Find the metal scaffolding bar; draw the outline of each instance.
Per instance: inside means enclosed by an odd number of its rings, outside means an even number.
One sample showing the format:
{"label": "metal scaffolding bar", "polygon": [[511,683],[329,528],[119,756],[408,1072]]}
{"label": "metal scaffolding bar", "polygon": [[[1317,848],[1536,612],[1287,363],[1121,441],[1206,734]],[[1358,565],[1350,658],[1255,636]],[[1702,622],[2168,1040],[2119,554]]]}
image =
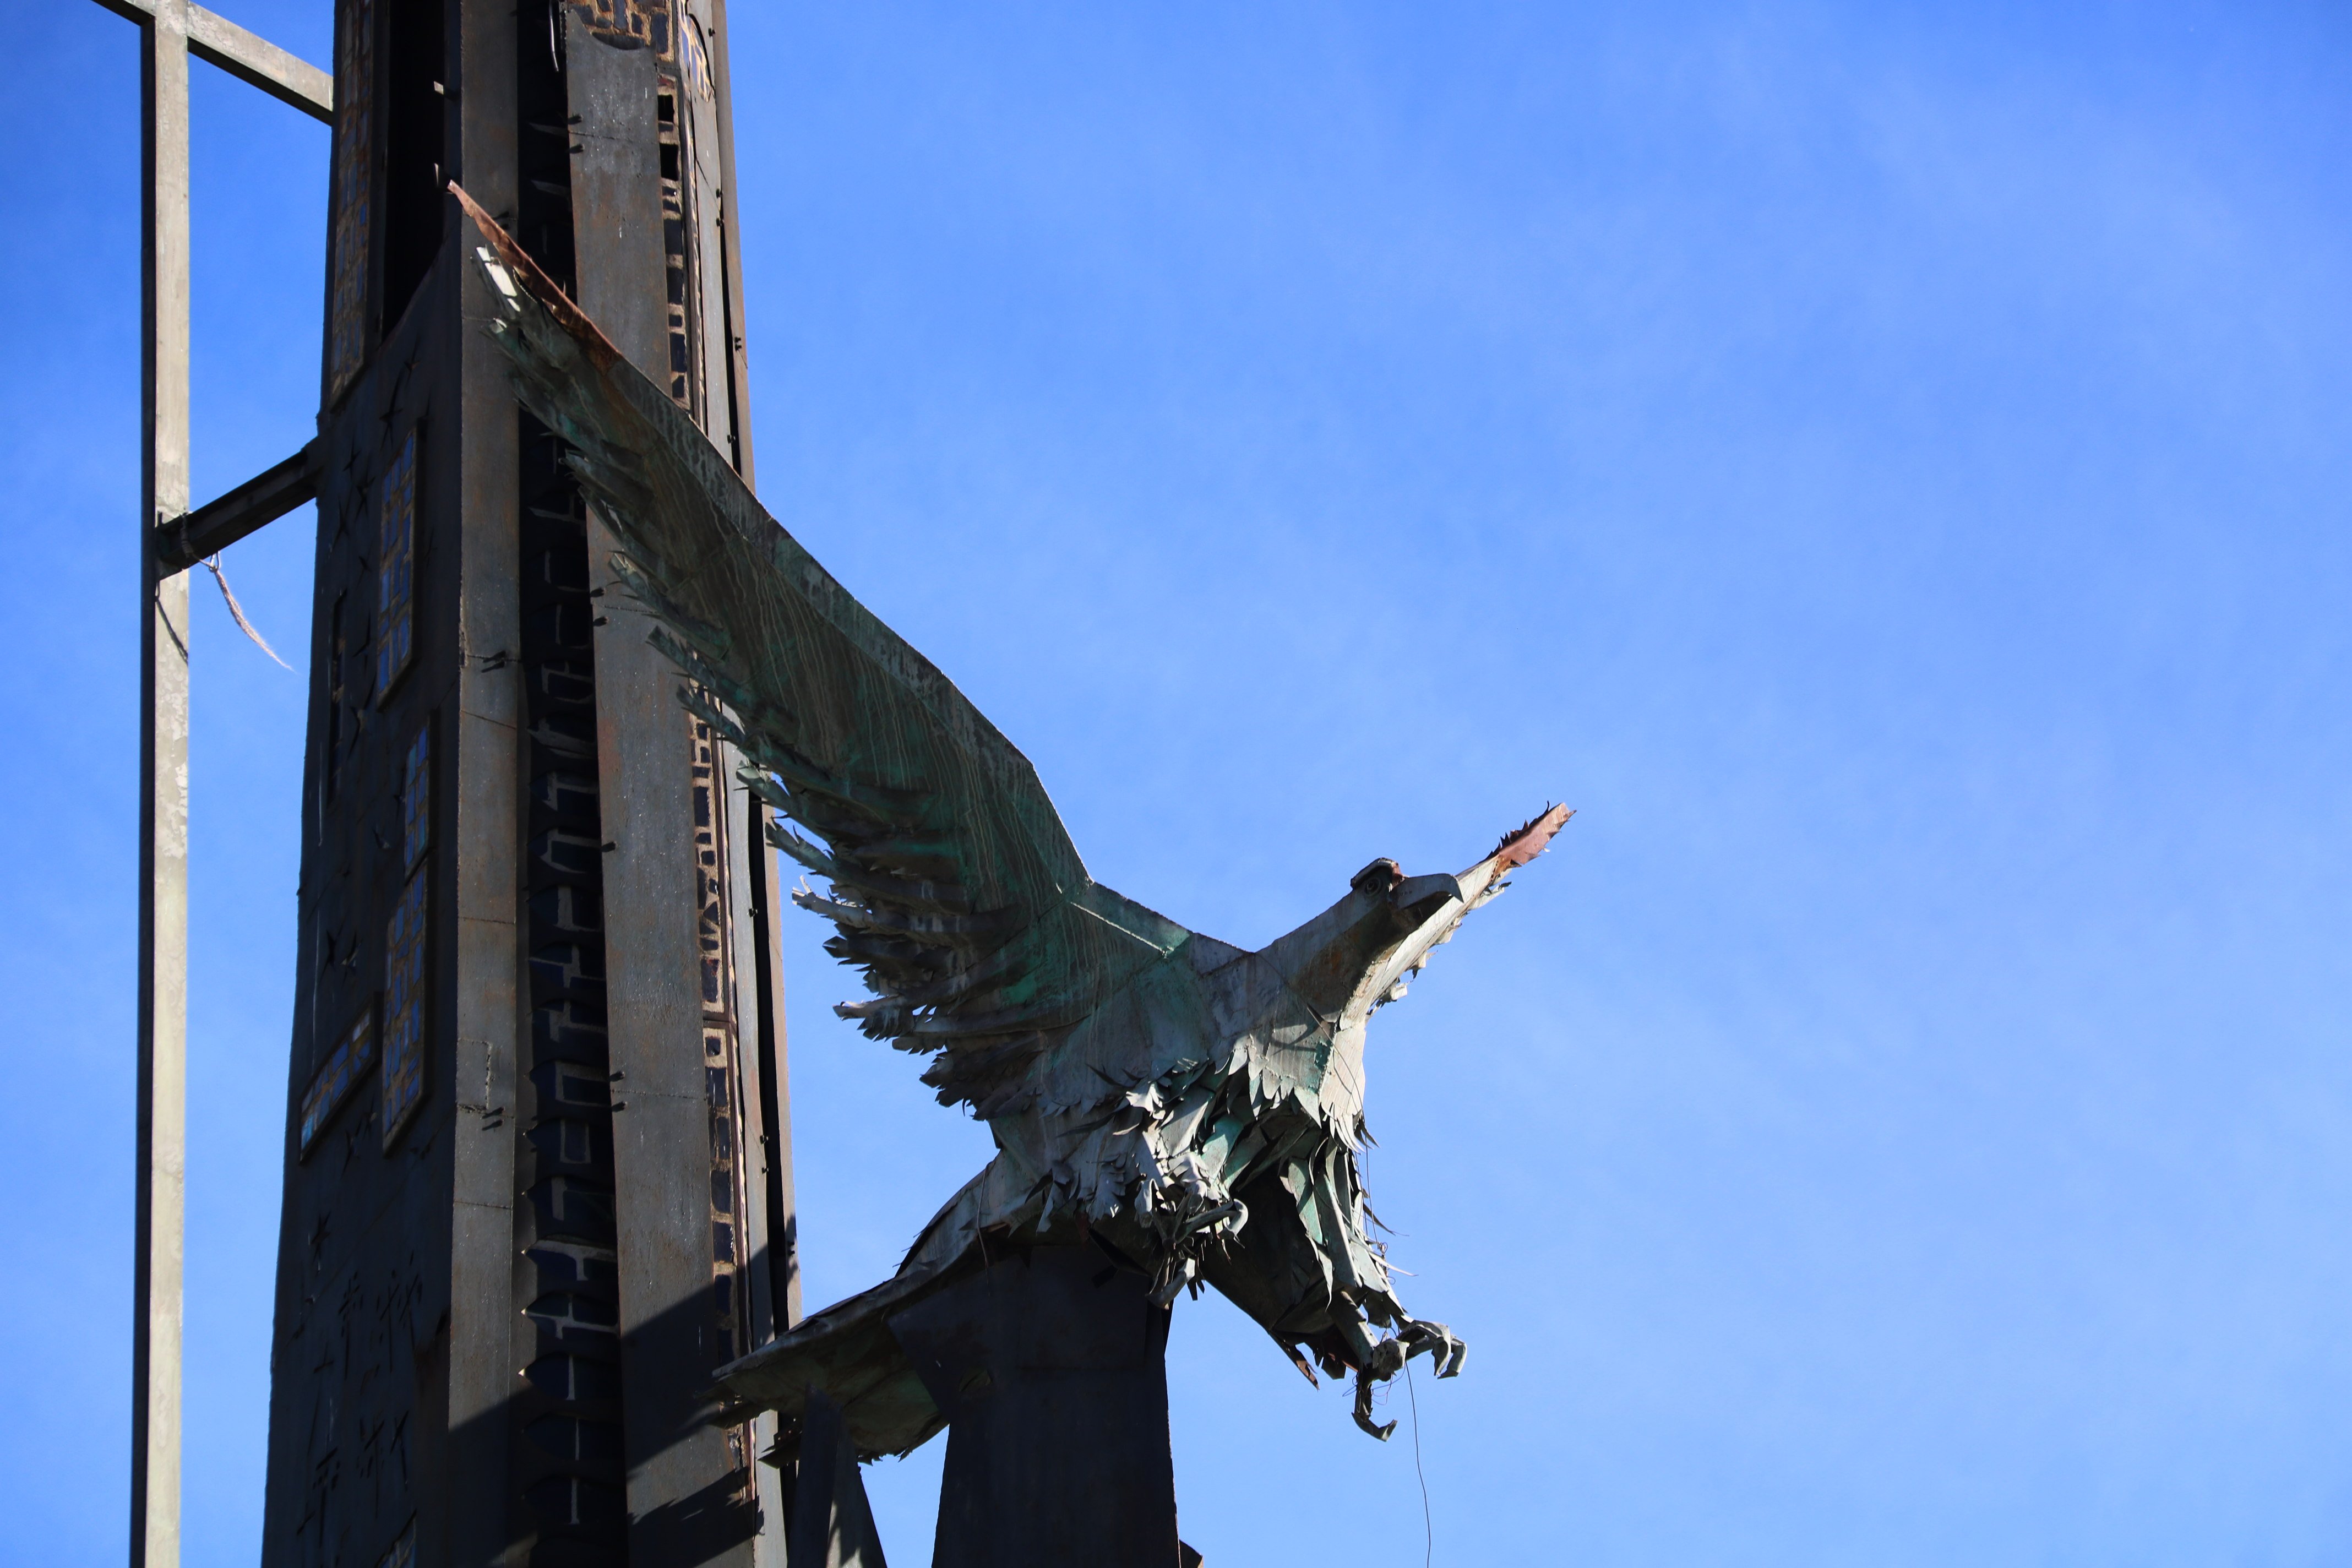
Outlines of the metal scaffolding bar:
{"label": "metal scaffolding bar", "polygon": [[[185,47],[197,57],[322,121],[331,123],[331,76],[205,8],[183,0],[179,6]],[[161,0],[98,0],[99,4],[126,19],[145,25],[162,10]]]}
{"label": "metal scaffolding bar", "polygon": [[140,529],[142,676],[137,1014],[135,1236],[129,1561],[132,1568],[177,1568],[180,1557],[184,1218],[189,690],[189,546],[208,553],[310,498],[310,448],[193,515],[189,515],[190,298],[188,59],[191,52],[318,119],[332,122],[330,76],[189,0],[98,0],[140,27],[142,70],[142,515]]}
{"label": "metal scaffolding bar", "polygon": [[133,1568],[176,1568],[179,1562],[184,1184],[189,679],[189,584],[184,570],[165,574],[156,555],[157,526],[188,510],[190,279],[187,5],[184,0],[156,0],[142,25],[143,518],[141,531],[142,663],[136,1235],[130,1562]]}
{"label": "metal scaffolding bar", "polygon": [[154,546],[159,572],[182,573],[289,511],[316,499],[320,445],[316,437],[295,455],[192,511],[165,521]]}

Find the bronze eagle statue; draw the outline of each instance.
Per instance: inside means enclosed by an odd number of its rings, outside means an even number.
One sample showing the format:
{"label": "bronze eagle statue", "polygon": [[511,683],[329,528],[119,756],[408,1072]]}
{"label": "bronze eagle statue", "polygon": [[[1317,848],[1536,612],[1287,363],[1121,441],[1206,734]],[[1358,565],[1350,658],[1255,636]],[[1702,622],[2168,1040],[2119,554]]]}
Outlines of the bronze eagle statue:
{"label": "bronze eagle statue", "polygon": [[1156,1304],[1213,1286],[1265,1329],[1303,1373],[1356,1376],[1354,1419],[1373,1436],[1372,1387],[1425,1352],[1444,1378],[1462,1369],[1465,1345],[1444,1326],[1407,1313],[1370,1224],[1361,1177],[1367,1023],[1510,875],[1539,855],[1571,814],[1551,806],[1462,872],[1408,876],[1391,859],[1372,860],[1329,907],[1263,949],[1250,952],[1192,931],[1092,879],[1031,765],[940,672],[843,589],[772,516],[668,394],[637,372],[498,226],[453,185],[488,243],[474,253],[496,309],[488,328],[507,355],[520,404],[564,441],[582,489],[622,547],[610,564],[656,625],[651,637],[686,679],[680,700],[736,748],[744,783],[783,818],[768,829],[772,844],[825,886],[792,898],[836,928],[826,951],[863,973],[871,997],[835,1008],[870,1037],[929,1059],[921,1081],[988,1124],[999,1152],[921,1231],[894,1278],[811,1317],[717,1373],[729,1419],[772,1407],[793,1422],[814,1388],[838,1407],[860,1457],[911,1450],[944,1424],[886,1321],[950,1279],[976,1254],[1048,1237],[1092,1239],[1150,1274]]}

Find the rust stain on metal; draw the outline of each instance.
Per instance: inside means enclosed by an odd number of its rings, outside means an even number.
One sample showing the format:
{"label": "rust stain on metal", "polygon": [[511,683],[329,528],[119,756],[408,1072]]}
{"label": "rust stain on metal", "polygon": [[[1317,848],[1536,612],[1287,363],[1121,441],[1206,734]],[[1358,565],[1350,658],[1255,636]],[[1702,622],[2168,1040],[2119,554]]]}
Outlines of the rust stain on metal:
{"label": "rust stain on metal", "polygon": [[589,356],[601,374],[624,357],[607,337],[537,263],[455,179],[446,185],[517,281],[549,311]]}

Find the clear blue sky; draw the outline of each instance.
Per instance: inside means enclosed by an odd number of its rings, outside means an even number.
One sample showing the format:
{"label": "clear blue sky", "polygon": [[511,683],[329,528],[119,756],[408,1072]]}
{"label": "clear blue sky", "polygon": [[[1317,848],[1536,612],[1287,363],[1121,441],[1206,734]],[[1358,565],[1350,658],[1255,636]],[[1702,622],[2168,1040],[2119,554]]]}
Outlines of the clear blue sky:
{"label": "clear blue sky", "polygon": [[[2315,5],[738,5],[734,61],[761,490],[772,510],[1032,755],[1098,879],[1214,935],[1255,945],[1324,904],[1374,855],[1452,869],[1551,798],[1580,808],[1556,850],[1472,923],[1373,1033],[1371,1184],[1416,1307],[1469,1338],[1465,1375],[1417,1392],[1438,1563],[2311,1565],[2352,1558],[2352,1053],[2347,1053],[2352,644],[2352,13]],[[0,107],[0,532],[11,584],[0,626],[0,1559],[30,1565],[117,1558],[127,1444],[137,408],[133,34],[86,0],[0,0],[16,67]],[[197,622],[187,1563],[255,1557],[296,870],[302,685],[242,643],[203,584]],[[1182,1530],[1216,1563],[1423,1561],[1412,1420],[1381,1447],[1226,1306],[1181,1307],[1171,1357]],[[316,395],[325,132],[197,67],[195,485],[206,498],[299,445]],[[808,921],[789,932],[796,1138],[812,1302],[872,1283],[986,1142],[825,1007],[851,989]],[[228,553],[248,611],[289,657],[307,647],[309,524],[298,517]],[[937,1450],[869,1472],[893,1558],[924,1562]],[[221,0],[227,14],[323,62],[326,0]]]}

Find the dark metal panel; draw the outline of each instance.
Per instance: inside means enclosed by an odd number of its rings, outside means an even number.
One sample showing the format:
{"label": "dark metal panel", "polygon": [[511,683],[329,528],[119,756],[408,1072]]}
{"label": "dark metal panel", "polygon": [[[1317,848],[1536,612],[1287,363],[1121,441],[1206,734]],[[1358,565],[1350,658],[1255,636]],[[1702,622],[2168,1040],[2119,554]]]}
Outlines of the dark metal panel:
{"label": "dark metal panel", "polygon": [[320,1254],[335,1219],[323,1190],[346,1163],[344,1142],[370,1115],[364,1102],[346,1106],[328,1130],[335,1140],[303,1157],[297,1127],[318,1057],[318,1037],[345,1026],[341,953],[356,878],[345,868],[352,761],[348,753],[352,719],[345,677],[356,666],[355,628],[362,608],[352,598],[352,533],[359,523],[364,483],[356,421],[350,411],[322,430],[322,487],[315,549],[310,696],[304,782],[302,869],[299,885],[296,994],[290,1041],[267,1458],[260,1557],[265,1568],[299,1562],[317,1500],[317,1382],[328,1373],[324,1342],[313,1336],[323,1272]]}
{"label": "dark metal panel", "polygon": [[[475,1304],[477,1331],[449,1336],[444,1418],[427,1428],[446,1434],[446,1501],[425,1511],[434,1527],[420,1540],[420,1562],[494,1564],[511,1552],[509,1430],[524,1357],[516,1352],[526,1322],[517,1302],[517,1148],[524,1129],[518,1106],[530,1023],[520,905],[524,814],[517,424],[509,391],[491,347],[467,324],[484,314],[476,268],[455,267],[457,458],[459,579],[455,816],[457,966],[450,1293],[454,1302]],[[448,79],[457,110],[454,158],[491,200],[510,204],[515,182],[515,21],[504,5],[457,5]],[[453,246],[462,246],[468,230],[452,223]]]}
{"label": "dark metal panel", "polygon": [[321,404],[331,409],[342,400],[373,346],[373,287],[380,186],[376,167],[383,139],[377,83],[377,16],[374,0],[335,0],[335,61],[337,107],[331,151],[328,238],[324,288],[327,307],[322,345]]}
{"label": "dark metal panel", "polygon": [[776,1310],[762,1239],[770,1237],[768,1168],[768,1097],[760,1079],[761,1058],[756,1012],[770,974],[757,950],[755,876],[768,856],[756,802],[736,774],[740,754],[730,745],[717,741],[719,805],[727,824],[726,920],[740,963],[732,965],[732,1016],[744,1020],[741,1047],[737,1052],[741,1179],[739,1184],[744,1253],[738,1277],[744,1298],[745,1349],[772,1338],[776,1331]]}
{"label": "dark metal panel", "polygon": [[[688,132],[687,206],[695,237],[692,261],[704,427],[748,482],[752,473],[736,213],[724,0],[686,0],[680,47],[700,51],[700,66],[681,68],[679,121]],[[758,1276],[755,1338],[763,1339],[798,1321],[801,1311],[791,1132],[790,1096],[778,911],[782,903],[776,855],[765,844],[769,811],[745,790],[740,791],[743,851],[737,917],[739,949],[743,952],[741,1012],[745,1041],[747,1111],[758,1121],[752,1132],[760,1219],[753,1235],[766,1240],[765,1253],[753,1260]]]}
{"label": "dark metal panel", "polygon": [[[515,1082],[516,1183],[512,1297],[520,1305],[510,1363],[521,1376],[510,1385],[509,1515],[513,1550],[565,1568],[614,1568],[626,1563],[625,1456],[610,1058],[606,1015],[601,805],[596,773],[596,705],[585,521],[576,488],[562,466],[561,444],[536,422],[518,423],[520,639],[515,650],[530,784],[524,811],[521,932],[531,1009]],[[533,89],[562,86],[551,69]]]}
{"label": "dark metal panel", "polygon": [[[516,419],[521,632],[515,671],[523,689],[526,770],[522,931],[531,1006],[516,1081],[517,1191],[512,1268],[517,1313],[509,1436],[509,1560],[550,1568],[619,1568],[629,1561],[612,1107],[603,924],[604,841],[597,773],[596,685],[585,514],[559,440],[534,421]],[[514,10],[514,217],[549,265],[572,278],[572,134],[556,0],[527,0]]]}
{"label": "dark metal panel", "polygon": [[[739,1270],[748,1344],[761,1343],[798,1320],[800,1299],[781,955],[775,912],[782,905],[775,855],[765,838],[771,813],[736,777],[740,757],[730,746],[722,773],[730,786],[731,923],[737,963],[738,1075],[740,1100],[744,1266]],[[747,476],[751,455],[748,391],[742,377],[741,300],[734,238],[732,150],[722,5],[708,0],[680,0],[673,120],[666,137],[677,145],[677,179],[665,199],[677,206],[680,232],[666,246],[676,288],[670,311],[691,324],[680,355],[693,365],[692,405],[709,437]],[[753,1469],[763,1517],[782,1521],[787,1479],[777,1467],[761,1465]],[[782,1568],[783,1542],[771,1528],[754,1548],[761,1568]],[[752,1423],[751,1447],[762,1453],[775,1441],[776,1417],[763,1413]]]}
{"label": "dark metal panel", "polygon": [[716,103],[723,293],[728,358],[728,399],[731,408],[730,427],[734,438],[733,465],[748,485],[754,482],[753,450],[749,396],[747,345],[740,249],[740,222],[736,215],[736,178],[726,0],[704,0],[704,21]]}
{"label": "dark metal panel", "polygon": [[[451,809],[467,788],[466,727],[457,707],[464,521],[453,352],[458,340],[454,269],[444,268],[426,287],[430,299],[357,382],[324,430],[309,786],[299,911],[303,968],[289,1069],[286,1194],[281,1226],[270,1437],[261,1559],[268,1565],[379,1561],[404,1538],[425,1561],[446,1561],[448,1369],[454,1346],[486,1326],[504,1337],[504,1304],[459,1300],[454,1292],[450,1243],[460,1097],[468,1065],[456,1043],[469,960],[460,932],[463,813]],[[419,941],[415,1109],[387,1140],[382,1075],[333,1111],[305,1151],[296,1125],[307,1086],[335,1063],[327,1046],[378,1015],[398,940]],[[405,494],[413,562],[406,596],[385,601],[385,548]],[[404,662],[377,658],[395,603],[405,602],[413,647]]]}
{"label": "dark metal panel", "polygon": [[1015,1250],[889,1319],[889,1326],[950,1426],[933,1557],[934,1568],[1096,1568],[1102,1564],[1173,1563],[1179,1558],[1164,1363],[1169,1311],[1150,1302],[1149,1279],[1091,1246],[1052,1246]]}
{"label": "dark metal panel", "polygon": [[[737,974],[738,1014],[742,1022],[738,1057],[742,1110],[741,1135],[744,1267],[737,1274],[747,1299],[747,1350],[789,1327],[798,1311],[797,1255],[793,1220],[788,1091],[782,1079],[781,972],[770,913],[775,907],[776,857],[764,837],[770,814],[737,776],[738,752],[726,746],[727,817],[738,828],[730,837],[731,918],[742,962]],[[752,1468],[763,1518],[783,1521],[784,1479],[773,1465]],[[775,1441],[779,1424],[773,1413],[761,1413],[751,1426],[751,1452],[765,1453]],[[782,1542],[772,1528],[761,1537],[754,1560],[763,1568],[782,1568]]]}
{"label": "dark metal panel", "polygon": [[731,459],[736,449],[735,415],[727,370],[731,341],[726,305],[716,97],[702,24],[688,5],[680,19],[681,59],[672,120],[665,130],[665,162],[666,204],[675,204],[677,223],[668,258],[674,270],[671,308],[677,359],[690,361],[694,414],[715,445]]}
{"label": "dark metal panel", "polygon": [[[760,1079],[743,1016],[777,987],[743,937],[773,872],[727,763],[675,703],[676,677],[642,642],[644,621],[588,590],[606,575],[551,439],[519,416],[489,351],[467,323],[486,314],[451,234],[398,321],[374,343],[384,97],[355,94],[337,134],[338,228],[329,293],[344,334],[316,457],[320,521],[303,870],[263,1563],[380,1563],[394,1548],[421,1563],[750,1563],[759,1517],[746,1428],[704,1427],[697,1392],[747,1342],[742,1252],[764,1227]],[[654,363],[667,359],[656,137],[646,101],[677,68],[667,45],[625,51],[548,27],[570,5],[459,0],[446,7],[447,162],[596,301],[610,290],[616,336]],[[345,1084],[386,980],[389,911],[425,910],[423,1099],[389,1141],[376,1094]],[[387,482],[415,443],[413,654],[381,660]],[[341,0],[339,58],[380,90],[387,0]],[[295,479],[280,471],[203,519],[249,526]],[[571,744],[587,781],[582,798],[537,799]],[[565,60],[611,63],[628,106],[599,102],[594,66],[562,79]],[[608,880],[614,920],[608,1058],[603,917]],[[585,867],[541,876],[541,847]],[[576,962],[539,949],[578,929]],[[319,1123],[306,1157],[298,1122],[307,1099]]]}
{"label": "dark metal panel", "polygon": [[[748,1562],[758,1522],[746,1433],[705,1426],[709,1373],[732,1353],[730,1279],[714,1279],[714,1237],[722,1226],[740,1226],[740,1206],[717,1186],[732,1177],[713,1138],[737,1139],[732,1019],[712,1023],[705,1001],[693,730],[676,700],[677,674],[644,640],[650,623],[628,602],[607,564],[612,541],[592,519],[590,574],[603,593],[595,646],[599,781],[604,805],[606,972],[616,1108],[613,1118],[632,1558],[646,1563]],[[578,297],[625,355],[667,385],[670,368],[657,127],[662,52],[603,43],[567,8],[564,53],[575,147],[572,175]]]}
{"label": "dark metal panel", "polygon": [[793,1518],[790,1531],[788,1568],[887,1568],[864,1485],[856,1449],[839,1408],[821,1392],[811,1394],[798,1436]]}
{"label": "dark metal panel", "polygon": [[[403,1336],[377,1362],[378,1374],[405,1377],[398,1394],[375,1396],[411,1433],[404,1488],[385,1486],[374,1503],[371,1535],[353,1547],[397,1562],[396,1542],[418,1562],[445,1562],[460,1443],[449,1441],[455,1376],[506,1335],[511,1302],[480,1294],[481,1270],[468,1268],[462,1226],[479,1229],[478,1199],[503,1195],[501,1137],[484,1131],[484,1091],[497,1088],[491,1055],[511,1027],[512,946],[488,938],[511,916],[510,848],[499,841],[507,818],[482,819],[511,800],[511,747],[485,738],[467,712],[468,650],[477,615],[497,616],[505,596],[480,601],[512,580],[498,565],[511,546],[472,507],[467,434],[478,409],[467,402],[461,379],[465,274],[446,253],[422,281],[407,321],[384,342],[385,440],[415,443],[414,656],[409,673],[379,700],[385,747],[408,756],[420,736],[433,748],[426,778],[406,766],[395,775],[401,824],[386,878],[425,879],[430,1005],[422,1052],[423,1097],[378,1171],[391,1190],[385,1220],[369,1226],[365,1248],[382,1279],[401,1279],[415,1302]],[[385,1268],[386,1256],[404,1244],[415,1249],[405,1268]],[[421,858],[404,847],[419,825],[431,840]],[[416,824],[419,788],[428,820]]]}
{"label": "dark metal panel", "polygon": [[749,864],[746,946],[752,955],[747,1030],[757,1030],[755,1100],[759,1109],[758,1147],[764,1201],[761,1236],[765,1243],[764,1268],[771,1333],[781,1333],[801,1321],[803,1309],[797,1247],[797,1215],[779,911],[783,905],[777,857],[764,837],[773,816],[744,790],[747,841],[753,846]]}
{"label": "dark metal panel", "polygon": [[659,185],[661,176],[656,126],[659,58],[649,49],[606,45],[567,6],[563,51],[573,140],[572,190],[578,299],[618,349],[654,380],[666,384],[667,337],[662,304],[664,275]]}

